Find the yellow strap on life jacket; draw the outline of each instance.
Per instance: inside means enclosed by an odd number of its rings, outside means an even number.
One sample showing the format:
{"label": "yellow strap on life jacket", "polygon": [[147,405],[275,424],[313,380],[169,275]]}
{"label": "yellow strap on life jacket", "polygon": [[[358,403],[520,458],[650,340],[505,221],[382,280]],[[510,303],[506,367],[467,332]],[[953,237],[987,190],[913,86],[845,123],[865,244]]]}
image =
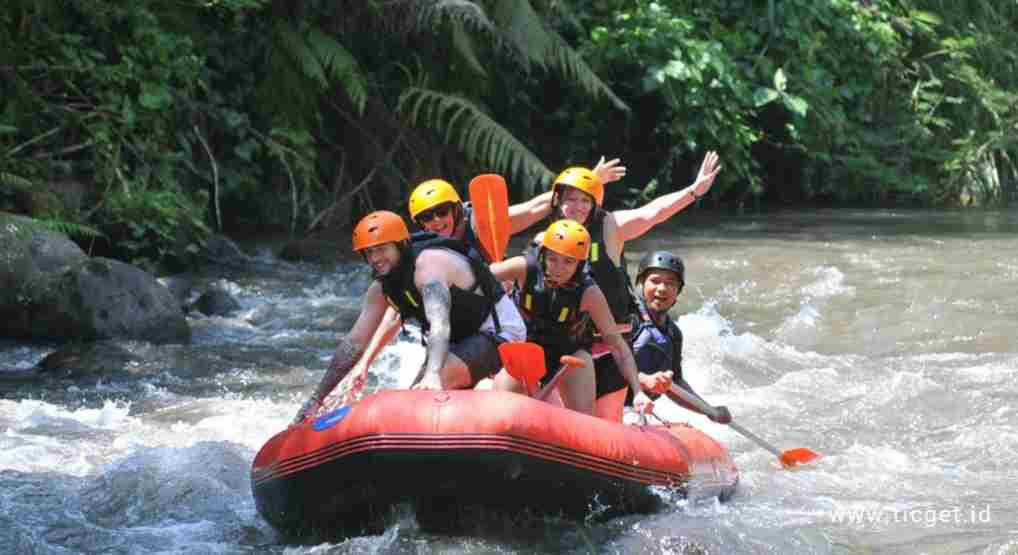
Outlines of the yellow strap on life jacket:
{"label": "yellow strap on life jacket", "polygon": [[569,314],[570,310],[568,307],[564,307],[560,312],[558,320],[560,322],[565,322]]}
{"label": "yellow strap on life jacket", "polygon": [[524,305],[525,309],[529,311],[532,310],[532,297],[529,293],[524,295]]}
{"label": "yellow strap on life jacket", "polygon": [[415,300],[410,292],[411,291],[405,290],[404,292],[406,297],[415,308],[419,308],[419,305]]}
{"label": "yellow strap on life jacket", "polygon": [[599,243],[593,242],[591,245],[590,258],[591,262],[597,262],[599,259]]}

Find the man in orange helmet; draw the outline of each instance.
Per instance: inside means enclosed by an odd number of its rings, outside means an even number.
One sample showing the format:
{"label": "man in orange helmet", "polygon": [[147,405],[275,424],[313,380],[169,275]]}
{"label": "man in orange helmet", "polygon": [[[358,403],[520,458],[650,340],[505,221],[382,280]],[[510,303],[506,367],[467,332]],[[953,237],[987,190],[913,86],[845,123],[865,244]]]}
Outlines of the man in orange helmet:
{"label": "man in orange helmet", "polygon": [[353,231],[353,247],[372,268],[374,280],[367,290],[361,312],[347,335],[341,339],[327,371],[309,400],[298,411],[293,423],[298,423],[318,412],[327,396],[364,355],[370,341],[388,310],[395,310],[403,320],[418,319],[424,330],[427,353],[425,363],[414,384],[415,389],[452,389],[469,387],[498,370],[502,364],[496,347],[500,342],[524,340],[526,334],[525,325],[516,307],[492,275],[485,261],[458,240],[430,235],[412,238],[402,218],[393,212],[377,211],[364,217]]}
{"label": "man in orange helmet", "polygon": [[[453,185],[443,179],[429,179],[419,184],[411,193],[408,208],[411,217],[421,228],[443,236],[456,238],[464,241],[473,248],[484,254],[478,240],[471,204],[463,201]],[[509,207],[509,232],[511,236],[524,230],[549,215],[551,211],[552,192],[548,191],[529,200]],[[606,161],[603,156],[592,171],[602,183],[609,183],[625,177],[626,168],[619,165],[619,158]]]}
{"label": "man in orange helmet", "polygon": [[[543,381],[550,380],[559,368],[559,358],[564,355],[573,355],[586,362],[583,367],[573,369],[560,383],[559,391],[566,407],[590,414],[594,413],[595,381],[589,342],[585,340],[580,323],[589,317],[602,334],[622,376],[634,395],[634,406],[641,411],[653,409],[651,401],[641,389],[634,360],[629,346],[616,330],[616,324],[604,295],[582,266],[588,256],[591,238],[585,227],[571,220],[560,220],[551,224],[544,233],[544,242],[540,248],[492,265],[492,272],[497,280],[516,282],[516,301],[527,323],[527,340],[543,346],[547,372]],[[523,392],[523,384],[502,370],[495,378],[495,389]]]}

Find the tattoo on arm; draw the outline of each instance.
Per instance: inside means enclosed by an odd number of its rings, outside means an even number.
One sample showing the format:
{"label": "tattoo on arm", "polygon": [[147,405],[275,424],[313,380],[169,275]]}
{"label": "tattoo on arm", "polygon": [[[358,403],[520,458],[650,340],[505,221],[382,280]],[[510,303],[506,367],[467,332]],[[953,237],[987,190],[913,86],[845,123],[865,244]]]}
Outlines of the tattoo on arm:
{"label": "tattoo on arm", "polygon": [[327,371],[315,391],[314,396],[320,401],[324,400],[354,366],[363,354],[364,348],[344,338],[339,344],[331,360]]}
{"label": "tattoo on arm", "polygon": [[448,352],[451,334],[451,292],[445,284],[435,281],[424,284],[421,289],[424,311],[428,321],[429,328],[427,338],[427,360],[425,374],[438,374],[445,363]]}

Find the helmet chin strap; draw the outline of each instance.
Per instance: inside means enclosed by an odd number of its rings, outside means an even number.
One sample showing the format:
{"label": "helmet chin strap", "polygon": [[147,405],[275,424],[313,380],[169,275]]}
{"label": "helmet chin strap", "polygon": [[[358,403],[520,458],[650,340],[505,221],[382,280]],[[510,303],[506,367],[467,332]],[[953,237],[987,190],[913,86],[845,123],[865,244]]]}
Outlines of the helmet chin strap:
{"label": "helmet chin strap", "polygon": [[464,222],[462,208],[462,204],[454,204],[453,211],[453,221],[454,223],[452,231],[452,237],[457,238],[457,232],[462,225],[470,225],[470,222]]}

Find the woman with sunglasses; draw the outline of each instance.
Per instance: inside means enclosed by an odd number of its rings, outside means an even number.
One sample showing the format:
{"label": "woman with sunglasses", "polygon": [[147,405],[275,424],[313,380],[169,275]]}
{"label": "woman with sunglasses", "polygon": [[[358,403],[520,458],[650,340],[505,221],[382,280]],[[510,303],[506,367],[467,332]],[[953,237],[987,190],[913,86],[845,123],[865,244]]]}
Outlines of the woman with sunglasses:
{"label": "woman with sunglasses", "polygon": [[[479,252],[483,253],[476,235],[471,203],[463,202],[453,185],[443,179],[430,179],[419,184],[410,195],[409,210],[411,217],[421,228],[443,236],[460,239]],[[552,194],[550,190],[525,202],[509,206],[510,236],[521,232],[550,214]],[[619,159],[606,160],[602,157],[592,171],[602,183],[609,183],[621,179],[626,174],[626,168],[619,165]]]}

